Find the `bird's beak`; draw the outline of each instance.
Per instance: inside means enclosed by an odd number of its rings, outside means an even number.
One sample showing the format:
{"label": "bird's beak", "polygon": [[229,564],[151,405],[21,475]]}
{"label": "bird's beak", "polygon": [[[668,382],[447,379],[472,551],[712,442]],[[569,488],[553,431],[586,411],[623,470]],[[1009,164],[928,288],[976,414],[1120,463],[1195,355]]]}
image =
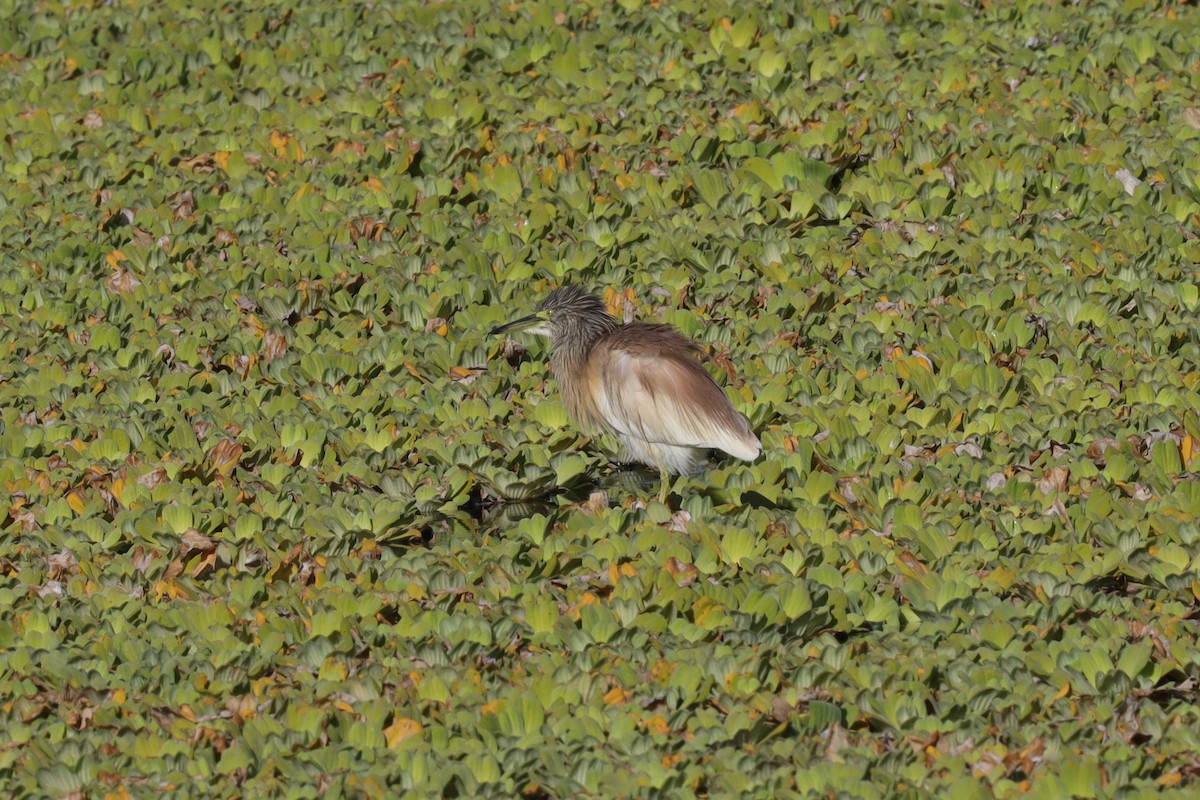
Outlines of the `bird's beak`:
{"label": "bird's beak", "polygon": [[548,319],[548,312],[540,311],[512,321],[496,327],[489,331],[489,335],[497,335],[513,331],[534,329],[544,324]]}

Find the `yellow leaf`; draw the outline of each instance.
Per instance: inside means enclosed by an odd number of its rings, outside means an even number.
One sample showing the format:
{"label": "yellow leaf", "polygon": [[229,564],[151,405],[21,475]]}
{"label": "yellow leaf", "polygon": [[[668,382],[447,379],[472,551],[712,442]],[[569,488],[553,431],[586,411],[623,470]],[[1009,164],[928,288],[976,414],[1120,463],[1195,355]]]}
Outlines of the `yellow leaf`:
{"label": "yellow leaf", "polygon": [[385,729],[385,737],[388,748],[395,748],[409,738],[421,733],[422,727],[417,721],[403,717],[397,717],[393,723]]}
{"label": "yellow leaf", "polygon": [[628,702],[632,695],[630,691],[620,687],[613,687],[604,695],[603,700],[606,705],[620,705]]}
{"label": "yellow leaf", "polygon": [[124,476],[119,476],[114,479],[111,488],[111,492],[115,500],[122,505],[124,505],[123,496],[127,483]]}
{"label": "yellow leaf", "polygon": [[304,197],[314,189],[314,186],[310,183],[306,182],[298,189],[291,199],[293,202]]}
{"label": "yellow leaf", "polygon": [[902,573],[910,577],[922,578],[928,574],[928,569],[911,553],[907,551],[903,551],[896,556],[896,565]]}
{"label": "yellow leaf", "polygon": [[161,602],[164,598],[172,600],[179,599],[190,599],[190,596],[185,589],[177,584],[172,580],[161,580],[154,583],[153,590],[155,597],[155,602]]}
{"label": "yellow leaf", "polygon": [[1173,771],[1164,775],[1157,780],[1158,784],[1162,786],[1174,786],[1178,784],[1182,781],[1182,773],[1178,771]]}
{"label": "yellow leaf", "polygon": [[614,587],[619,581],[621,577],[633,577],[637,575],[637,569],[629,562],[618,564],[614,562],[610,564],[609,573],[610,582]]}
{"label": "yellow leaf", "polygon": [[384,192],[385,188],[381,181],[375,177],[371,177],[362,182],[363,187],[374,194],[380,194]]}
{"label": "yellow leaf", "polygon": [[228,166],[231,155],[231,151],[216,151],[213,156],[213,160],[217,167],[223,171],[228,171]]}
{"label": "yellow leaf", "polygon": [[918,371],[923,370],[927,372],[932,372],[932,368],[927,357],[917,356],[910,356],[895,359],[897,374],[903,381],[909,379],[912,375]]}
{"label": "yellow leaf", "polygon": [[693,607],[694,620],[697,625],[703,626],[708,616],[716,610],[724,610],[719,602],[709,597],[705,596],[700,598]]}
{"label": "yellow leaf", "polygon": [[670,727],[661,715],[656,714],[649,719],[644,721],[643,725],[650,733],[660,735],[667,735],[670,731]]}
{"label": "yellow leaf", "polygon": [[77,515],[82,515],[85,507],[85,502],[81,495],[76,491],[72,491],[67,495],[66,499],[69,506]]}
{"label": "yellow leaf", "polygon": [[106,256],[106,261],[113,270],[118,269],[120,262],[127,260],[127,258],[123,252],[118,249],[115,249]]}
{"label": "yellow leaf", "polygon": [[761,118],[761,106],[756,102],[752,102],[741,103],[733,109],[732,114],[739,118]]}
{"label": "yellow leaf", "polygon": [[286,158],[288,145],[292,141],[290,136],[278,130],[274,130],[270,135],[269,139],[276,156],[280,158]]}
{"label": "yellow leaf", "polygon": [[118,705],[122,705],[126,702],[127,694],[124,689],[116,689],[111,694],[111,699],[114,704]]}
{"label": "yellow leaf", "polygon": [[669,679],[675,670],[675,666],[663,660],[658,660],[651,669],[650,676],[654,681],[661,682]]}
{"label": "yellow leaf", "polygon": [[578,621],[580,617],[580,609],[586,606],[600,604],[599,598],[591,592],[585,592],[578,602],[569,610],[568,615],[573,621]]}

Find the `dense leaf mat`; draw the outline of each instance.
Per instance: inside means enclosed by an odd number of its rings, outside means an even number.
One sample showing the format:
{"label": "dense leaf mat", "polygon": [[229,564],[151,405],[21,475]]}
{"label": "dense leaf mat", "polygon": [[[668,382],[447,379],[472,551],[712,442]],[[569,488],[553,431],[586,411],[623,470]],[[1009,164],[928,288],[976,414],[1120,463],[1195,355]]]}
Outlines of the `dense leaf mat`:
{"label": "dense leaf mat", "polygon": [[[1171,786],[1200,792],[1198,600],[1200,540],[1200,289],[1200,10],[1178,3],[513,2],[199,4],[29,1],[0,3],[0,474],[5,492],[0,567],[0,793],[9,796],[486,796],[1136,797]],[[581,438],[566,418],[540,345],[487,340],[484,332],[567,280],[603,292],[615,312],[673,324],[705,344],[714,372],[765,443],[758,464],[723,462],[674,486],[671,509],[651,501],[657,486],[611,468],[611,442]]]}

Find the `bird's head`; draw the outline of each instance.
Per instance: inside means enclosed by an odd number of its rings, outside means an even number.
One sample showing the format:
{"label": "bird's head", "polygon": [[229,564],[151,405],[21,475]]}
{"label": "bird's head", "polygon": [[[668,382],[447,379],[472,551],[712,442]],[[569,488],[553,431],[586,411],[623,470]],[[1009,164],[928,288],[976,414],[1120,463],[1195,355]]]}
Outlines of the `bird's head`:
{"label": "bird's head", "polygon": [[578,337],[593,338],[593,332],[606,332],[617,325],[615,320],[609,315],[603,302],[597,297],[576,286],[565,286],[555,290],[537,305],[535,313],[494,328],[490,333],[494,335],[514,331],[526,331],[550,338],[554,344],[574,339]]}

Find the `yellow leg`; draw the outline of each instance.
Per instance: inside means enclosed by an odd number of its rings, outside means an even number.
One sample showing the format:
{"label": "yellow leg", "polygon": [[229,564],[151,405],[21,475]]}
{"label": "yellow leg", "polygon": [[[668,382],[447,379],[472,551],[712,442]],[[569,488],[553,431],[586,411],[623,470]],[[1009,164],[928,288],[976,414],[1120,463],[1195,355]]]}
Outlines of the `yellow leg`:
{"label": "yellow leg", "polygon": [[665,468],[660,467],[660,484],[659,503],[667,504],[668,499],[671,486],[671,477]]}

